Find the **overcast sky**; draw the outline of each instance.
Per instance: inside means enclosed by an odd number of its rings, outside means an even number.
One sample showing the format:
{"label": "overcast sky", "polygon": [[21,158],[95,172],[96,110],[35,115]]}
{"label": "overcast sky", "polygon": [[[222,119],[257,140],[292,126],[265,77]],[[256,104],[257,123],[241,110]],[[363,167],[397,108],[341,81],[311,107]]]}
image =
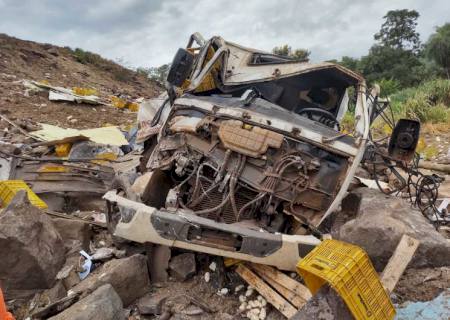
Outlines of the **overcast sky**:
{"label": "overcast sky", "polygon": [[275,1],[263,0],[232,1],[228,0],[170,0],[166,1],[148,0],[78,0],[74,1],[54,0],[0,0],[0,33],[5,33],[22,39],[80,48],[98,53],[113,60],[120,58],[132,67],[145,66],[157,66],[171,61],[177,48],[185,46],[190,34],[197,31],[207,38],[218,34],[226,39],[246,46],[270,51],[275,46],[288,44],[295,48],[307,48],[312,52],[311,59],[317,61],[338,58],[344,55],[358,57],[365,54],[374,41],[373,36],[380,28],[385,12],[394,9],[416,9],[420,14],[418,29],[424,42],[436,27],[450,21],[450,0],[444,0],[338,0],[279,0]]}

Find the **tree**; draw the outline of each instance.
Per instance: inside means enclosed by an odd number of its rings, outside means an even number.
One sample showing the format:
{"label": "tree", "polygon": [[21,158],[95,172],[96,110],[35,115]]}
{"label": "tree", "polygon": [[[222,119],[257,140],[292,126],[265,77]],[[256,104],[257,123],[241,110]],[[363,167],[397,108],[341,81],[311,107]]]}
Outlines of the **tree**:
{"label": "tree", "polygon": [[151,79],[158,82],[163,85],[164,85],[165,82],[167,78],[167,74],[168,74],[170,68],[170,64],[164,64],[158,67],[143,68],[139,68],[136,70],[139,74],[143,74],[145,75]]}
{"label": "tree", "polygon": [[309,59],[310,51],[303,49],[299,48],[299,49],[292,50],[291,46],[290,46],[286,44],[279,47],[277,47],[273,48],[272,52],[278,55],[285,56],[293,58],[297,60],[307,60]]}
{"label": "tree", "polygon": [[422,78],[422,70],[423,66],[419,58],[411,51],[385,46],[375,45],[370,48],[368,56],[362,56],[359,66],[361,72],[369,83],[380,81],[382,79],[393,79],[397,80],[402,88],[405,87],[413,86],[421,82]]}
{"label": "tree", "polygon": [[360,71],[360,60],[347,56],[343,56],[341,59],[341,61],[337,61],[337,63],[353,71]]}
{"label": "tree", "polygon": [[433,60],[441,67],[445,70],[448,79],[450,79],[450,22],[444,25],[436,28],[436,33],[432,34],[429,39],[426,45],[426,56]]}
{"label": "tree", "polygon": [[420,41],[419,34],[416,30],[417,20],[419,17],[419,13],[414,10],[402,9],[404,10],[394,10],[388,11],[384,17],[385,21],[382,25],[380,31],[374,35],[375,40],[379,40],[380,45],[402,50],[410,50],[415,53],[418,53],[420,48]]}

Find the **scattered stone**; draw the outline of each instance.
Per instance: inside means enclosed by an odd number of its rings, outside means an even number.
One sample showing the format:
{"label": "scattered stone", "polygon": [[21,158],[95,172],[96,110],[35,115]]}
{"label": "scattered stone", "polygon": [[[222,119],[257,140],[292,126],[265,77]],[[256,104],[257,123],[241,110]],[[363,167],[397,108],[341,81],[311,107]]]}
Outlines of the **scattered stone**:
{"label": "scattered stone", "polygon": [[240,295],[239,298],[239,300],[241,303],[246,302],[247,299],[245,295]]}
{"label": "scattered stone", "polygon": [[67,291],[76,285],[81,281],[78,274],[78,267],[79,255],[73,255],[68,257],[63,267],[58,273],[55,278],[63,281],[64,287],[65,287]]}
{"label": "scattered stone", "polygon": [[261,308],[259,315],[259,319],[261,320],[265,320],[267,316],[267,313],[265,308]]}
{"label": "scattered stone", "polygon": [[450,242],[442,236],[422,214],[419,210],[412,208],[409,202],[398,197],[387,196],[378,191],[367,188],[361,188],[353,191],[360,194],[362,199],[359,213],[356,218],[345,223],[334,237],[361,246],[369,255],[376,269],[380,272],[384,268],[404,233],[420,241],[420,245],[408,267],[437,267],[450,265]]}
{"label": "scattered stone", "polygon": [[127,251],[123,250],[118,250],[114,248],[102,247],[97,249],[96,249],[95,253],[91,255],[92,261],[105,261],[110,259],[114,257],[119,258],[119,259],[125,257]]}
{"label": "scattered stone", "polygon": [[210,266],[209,264],[209,269],[214,272],[215,272],[217,267],[217,263],[215,262],[211,262]]}
{"label": "scattered stone", "polygon": [[49,217],[41,212],[38,208],[31,205],[24,190],[19,191],[10,204],[0,213],[0,257],[0,277],[2,284],[2,288],[7,299],[11,299],[22,290],[30,290],[51,288],[55,283],[56,275],[64,263],[65,258],[64,245],[61,237]]}
{"label": "scattered stone", "polygon": [[105,284],[98,288],[91,294],[74,304],[59,314],[48,319],[57,320],[125,320],[125,314],[122,302],[119,296],[110,284]]}
{"label": "scattered stone", "polygon": [[182,314],[189,316],[195,316],[203,314],[205,312],[202,309],[194,305],[191,305],[186,308],[186,309],[182,311]]}
{"label": "scattered stone", "polygon": [[220,290],[220,294],[223,295],[227,295],[229,293],[229,289],[227,288],[223,288]]}
{"label": "scattered stone", "polygon": [[91,237],[92,234],[90,225],[76,220],[61,218],[54,218],[52,220],[56,228],[61,236],[68,251],[77,252],[82,249],[84,250],[88,250]]}
{"label": "scattered stone", "polygon": [[249,297],[253,294],[254,290],[252,287],[248,287],[246,292],[245,295],[247,297]]}
{"label": "scattered stone", "polygon": [[205,282],[207,282],[207,284],[210,280],[211,275],[210,274],[209,272],[206,272],[204,276]]}
{"label": "scattered stone", "polygon": [[146,257],[139,254],[137,254],[126,258],[110,260],[94,271],[88,277],[73,288],[71,289],[75,293],[92,291],[104,284],[108,283],[112,285],[122,300],[125,307],[126,307],[140,297],[149,292],[150,288],[150,281],[148,275],[146,261]]}
{"label": "scattered stone", "polygon": [[180,281],[184,281],[193,276],[196,272],[196,268],[195,255],[192,253],[184,253],[174,257],[170,260],[169,267],[171,274],[175,278]]}
{"label": "scattered stone", "polygon": [[162,312],[162,306],[164,302],[166,299],[166,297],[162,296],[148,294],[138,300],[137,305],[138,310],[141,315],[160,315]]}
{"label": "scattered stone", "polygon": [[234,292],[236,293],[242,290],[243,288],[244,290],[244,285],[242,284],[237,286],[236,285]]}

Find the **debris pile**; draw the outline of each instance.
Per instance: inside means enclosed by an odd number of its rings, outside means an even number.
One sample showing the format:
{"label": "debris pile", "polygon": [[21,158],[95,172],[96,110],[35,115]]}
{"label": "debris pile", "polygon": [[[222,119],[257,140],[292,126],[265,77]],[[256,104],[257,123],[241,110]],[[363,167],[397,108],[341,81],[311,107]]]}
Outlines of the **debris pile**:
{"label": "debris pile", "polygon": [[[187,49],[177,54],[168,77],[168,92],[155,99],[143,100],[124,95],[106,99],[88,86],[56,86],[34,81],[23,82],[29,96],[45,93],[46,100],[94,107],[137,111],[137,118],[128,126],[104,125],[78,128],[76,120],[65,126],[0,115],[0,255],[0,284],[8,309],[18,319],[307,319],[315,318],[340,319],[358,318],[363,309],[384,319],[392,319],[395,313],[409,315],[429,307],[439,314],[446,305],[450,280],[450,247],[446,227],[449,202],[445,193],[446,180],[439,177],[444,196],[435,196],[435,188],[421,188],[425,198],[431,200],[437,223],[405,197],[405,186],[399,188],[396,174],[385,169],[367,167],[377,156],[370,157],[369,110],[379,110],[370,101],[363,79],[345,68],[331,64],[310,64],[240,47],[215,37],[207,42],[194,33]],[[347,88],[359,88],[356,111],[359,121],[353,135],[341,134],[339,122],[348,102]],[[389,163],[409,162],[407,157],[415,148],[411,143],[393,148]],[[234,60],[221,59],[227,54],[252,57],[252,72]],[[406,133],[413,140],[418,133],[417,122],[408,123]],[[221,70],[234,70],[224,78]],[[300,97],[300,106],[295,105],[292,99]],[[294,91],[297,81],[303,85]]]}

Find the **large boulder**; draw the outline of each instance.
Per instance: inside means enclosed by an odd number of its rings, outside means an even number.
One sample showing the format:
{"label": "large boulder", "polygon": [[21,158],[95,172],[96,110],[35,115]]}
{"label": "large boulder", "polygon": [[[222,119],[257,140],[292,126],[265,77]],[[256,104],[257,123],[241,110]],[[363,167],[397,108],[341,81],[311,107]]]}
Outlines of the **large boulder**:
{"label": "large boulder", "polygon": [[121,299],[110,284],[105,284],[97,289],[91,294],[71,306],[67,309],[57,315],[48,319],[57,320],[125,320],[125,313]]}
{"label": "large boulder", "polygon": [[340,227],[334,237],[360,246],[368,253],[376,269],[380,272],[384,268],[403,235],[406,234],[421,241],[419,246],[409,267],[437,267],[450,265],[450,242],[442,236],[422,214],[419,210],[413,208],[410,202],[398,197],[385,195],[379,191],[367,188],[361,188],[353,191],[361,196],[361,203],[357,216]]}
{"label": "large boulder", "polygon": [[84,222],[70,219],[60,218],[54,218],[53,223],[64,241],[67,250],[71,252],[77,252],[82,249],[89,250],[89,246],[91,235],[91,229],[90,225]]}
{"label": "large boulder", "polygon": [[13,299],[23,292],[51,288],[55,283],[55,277],[65,261],[65,253],[64,244],[59,234],[55,228],[50,218],[36,207],[32,206],[28,200],[26,193],[21,191],[16,196],[10,204],[0,214],[0,283],[7,299]]}
{"label": "large boulder", "polygon": [[137,254],[126,258],[110,260],[97,269],[84,280],[71,289],[70,291],[76,293],[82,293],[91,292],[101,286],[108,283],[111,284],[123,302],[124,306],[126,307],[136,300],[150,291],[150,282],[147,267],[147,260],[145,256],[140,254]]}
{"label": "large boulder", "polygon": [[306,304],[290,319],[293,320],[308,320],[312,319],[329,320],[350,320],[354,319],[348,308],[342,299],[332,288],[325,284],[312,298],[308,300]]}

